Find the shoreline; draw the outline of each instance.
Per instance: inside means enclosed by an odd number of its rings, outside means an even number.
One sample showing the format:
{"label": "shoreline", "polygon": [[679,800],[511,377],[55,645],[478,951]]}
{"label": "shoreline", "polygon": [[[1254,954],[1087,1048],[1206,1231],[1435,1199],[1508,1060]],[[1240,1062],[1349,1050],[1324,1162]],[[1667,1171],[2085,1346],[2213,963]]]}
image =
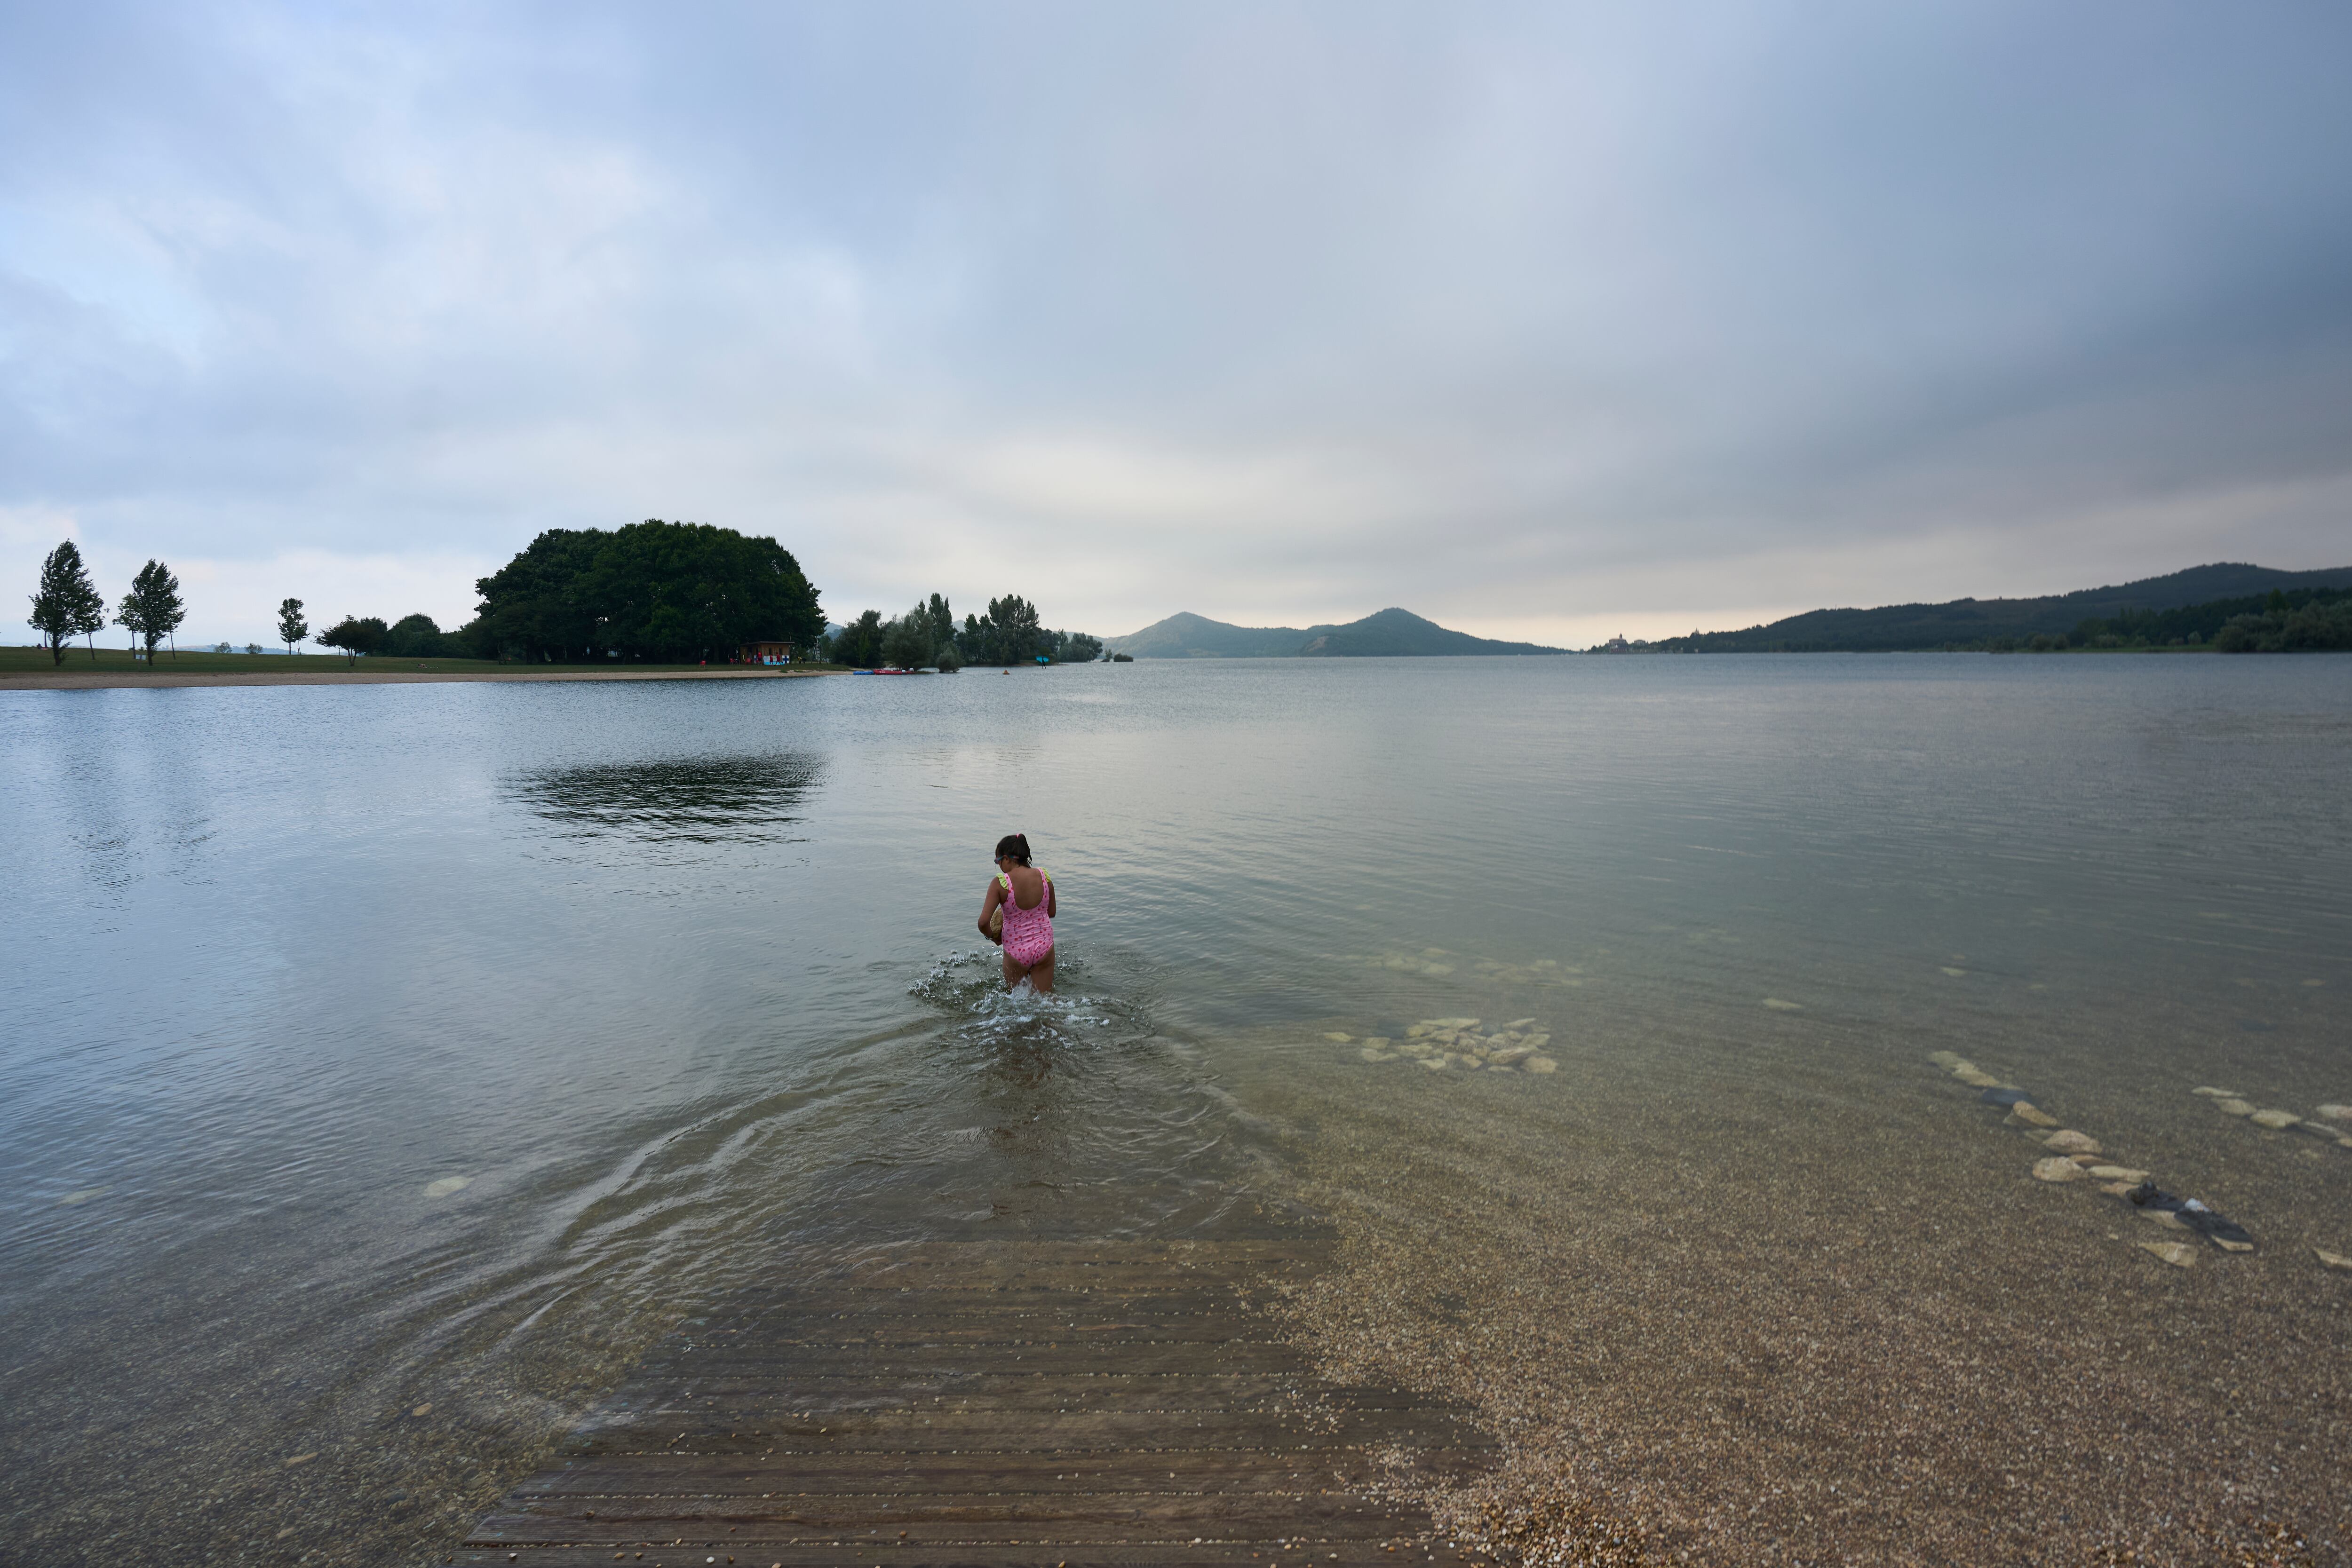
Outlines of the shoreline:
{"label": "shoreline", "polygon": [[653,670],[555,668],[542,670],[457,672],[350,670],[345,672],[290,671],[282,674],[257,672],[55,672],[0,674],[0,692],[160,687],[320,685],[487,682],[644,681],[681,680],[789,680],[844,673],[831,670],[782,670],[729,666]]}

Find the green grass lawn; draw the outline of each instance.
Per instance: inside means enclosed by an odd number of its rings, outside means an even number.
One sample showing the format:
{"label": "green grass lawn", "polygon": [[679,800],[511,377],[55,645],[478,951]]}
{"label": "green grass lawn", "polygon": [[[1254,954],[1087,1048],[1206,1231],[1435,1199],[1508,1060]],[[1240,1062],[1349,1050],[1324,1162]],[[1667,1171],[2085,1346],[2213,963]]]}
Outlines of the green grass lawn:
{"label": "green grass lawn", "polygon": [[[341,654],[274,654],[219,653],[184,649],[174,657],[168,649],[159,649],[154,674],[256,674],[385,672],[460,674],[580,669],[646,671],[695,669],[697,664],[643,664],[613,660],[573,665],[526,664],[457,658],[402,659],[382,656],[361,659],[355,666]],[[54,664],[47,648],[37,646],[0,647],[0,674],[62,673],[145,674],[148,664],[121,647],[98,646],[94,658],[86,647],[76,645],[61,665]],[[794,668],[808,669],[825,667],[804,664]]]}

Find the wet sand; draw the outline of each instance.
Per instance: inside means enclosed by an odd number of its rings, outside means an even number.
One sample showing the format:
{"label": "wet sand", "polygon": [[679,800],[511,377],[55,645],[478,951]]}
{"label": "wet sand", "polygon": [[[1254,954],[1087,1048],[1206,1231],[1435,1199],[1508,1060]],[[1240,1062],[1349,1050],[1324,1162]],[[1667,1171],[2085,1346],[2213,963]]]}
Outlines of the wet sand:
{"label": "wet sand", "polygon": [[2200,1245],[2194,1268],[2171,1268],[2137,1245],[2165,1231],[2088,1181],[2045,1186],[2029,1176],[2037,1144],[1930,1062],[1860,1104],[1843,1051],[1780,1050],[1767,1034],[1694,1051],[1676,1080],[1631,1054],[1557,1045],[1558,1073],[1424,1072],[1408,1060],[1331,1070],[1353,1047],[1254,1084],[1248,1098],[1284,1126],[1294,1193],[1340,1227],[1340,1268],[1297,1295],[1287,1311],[1331,1377],[1386,1377],[1468,1401],[1508,1447],[1509,1462],[1475,1487],[1435,1500],[1454,1540],[1514,1563],[2345,1563],[2352,1523],[2342,1467],[2352,1444],[2352,1276],[2323,1269],[2312,1251],[2341,1228],[2352,1154],[2183,1108],[2184,1130],[2259,1165],[2260,1250],[2234,1257]]}
{"label": "wet sand", "polygon": [[840,671],[776,670],[732,666],[703,668],[653,670],[550,669],[461,673],[358,668],[346,672],[216,673],[160,671],[154,674],[127,672],[0,674],[0,691],[18,690],[225,686],[293,686],[386,684],[438,684],[469,682],[578,682],[791,679],[845,673]]}

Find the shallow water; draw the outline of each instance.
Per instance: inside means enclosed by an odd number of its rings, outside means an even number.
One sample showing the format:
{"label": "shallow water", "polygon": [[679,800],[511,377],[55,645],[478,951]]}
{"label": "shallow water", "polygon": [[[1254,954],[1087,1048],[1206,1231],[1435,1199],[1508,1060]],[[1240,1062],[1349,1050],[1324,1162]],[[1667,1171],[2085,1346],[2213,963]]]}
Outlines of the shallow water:
{"label": "shallow water", "polygon": [[[2352,1100],[2352,659],[1882,657],[1145,664],[898,680],[23,693],[0,695],[1,843],[19,915],[0,976],[8,1094],[0,1106],[0,1487],[16,1537],[50,1561],[423,1561],[436,1555],[667,1323],[740,1282],[895,1238],[1245,1232],[1312,1204],[1379,1251],[1367,1136],[1408,1166],[1478,1125],[1619,1206],[1549,1217],[1552,1232],[1624,1233],[1628,1132],[1652,1118],[1720,1210],[1787,1202],[1792,1171],[1829,1214],[1967,1203],[1979,1249],[2014,1245],[2040,1284],[2016,1312],[2070,1312],[2147,1271],[2252,1322],[2341,1322],[2352,1293],[2309,1249],[2352,1251],[2352,1148],[2221,1115],[2200,1084],[2298,1113]],[[2015,1187],[2038,1153],[1925,1058],[1955,1050],[2254,1230],[2261,1251],[2168,1272],[2095,1192]],[[999,833],[1027,831],[1061,890],[1062,998],[1005,999],[972,923]],[[1493,1078],[1362,1060],[1359,1039],[1438,1017],[1538,1018],[1559,1072]],[[2352,1423],[2334,1373],[2296,1377],[2304,1411]],[[1904,1285],[1914,1252],[1855,1265],[1871,1282]],[[1701,1271],[1738,1300],[1736,1252]],[[2325,1512],[2283,1481],[2278,1508]]]}

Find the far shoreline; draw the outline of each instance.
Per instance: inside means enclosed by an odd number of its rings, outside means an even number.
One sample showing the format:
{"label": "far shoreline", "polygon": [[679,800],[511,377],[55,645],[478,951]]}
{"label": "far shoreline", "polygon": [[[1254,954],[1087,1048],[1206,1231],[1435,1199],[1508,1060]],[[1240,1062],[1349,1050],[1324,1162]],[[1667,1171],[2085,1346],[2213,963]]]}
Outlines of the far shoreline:
{"label": "far shoreline", "polygon": [[775,669],[739,666],[635,669],[560,668],[479,671],[415,671],[354,669],[346,671],[216,672],[160,670],[155,673],[116,671],[0,673],[0,692],[49,690],[430,684],[484,682],[588,682],[697,680],[786,680],[845,674],[837,669]]}

